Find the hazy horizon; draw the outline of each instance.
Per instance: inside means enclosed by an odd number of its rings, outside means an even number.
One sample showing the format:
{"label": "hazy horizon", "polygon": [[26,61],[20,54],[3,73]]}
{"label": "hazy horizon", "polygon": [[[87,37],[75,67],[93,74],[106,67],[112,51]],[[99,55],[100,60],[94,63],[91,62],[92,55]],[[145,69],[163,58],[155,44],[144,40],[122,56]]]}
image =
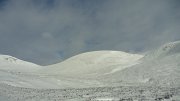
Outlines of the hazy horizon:
{"label": "hazy horizon", "polygon": [[0,54],[6,54],[11,55],[24,60],[32,62],[37,64],[44,65],[55,63],[63,60],[75,55],[85,52],[89,51],[106,50],[110,50],[123,51],[133,53],[141,53],[155,48],[167,42],[180,40],[180,5],[179,7],[180,1],[178,0],[112,0],[44,0],[0,0]]}

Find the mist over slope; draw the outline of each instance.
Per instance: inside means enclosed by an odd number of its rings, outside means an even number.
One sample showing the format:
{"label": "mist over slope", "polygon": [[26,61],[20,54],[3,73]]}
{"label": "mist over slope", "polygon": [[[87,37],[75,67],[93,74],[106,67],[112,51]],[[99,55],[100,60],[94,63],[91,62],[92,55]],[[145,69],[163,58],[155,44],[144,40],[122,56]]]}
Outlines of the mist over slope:
{"label": "mist over slope", "polygon": [[169,86],[179,86],[180,84],[180,45],[180,41],[176,41],[178,42],[174,42],[168,43],[155,50],[152,51],[145,55],[141,60],[142,61],[141,63],[113,74],[109,75],[109,79],[113,79],[116,81],[118,80],[115,78],[119,78],[117,79],[122,82],[135,83],[141,83],[154,85]]}
{"label": "mist over slope", "polygon": [[146,60],[158,58],[161,59],[159,58],[164,58],[168,56],[175,55],[179,55],[180,53],[180,41],[174,41],[176,42],[171,42],[163,45],[157,49],[151,51],[145,55],[144,59],[148,59]]}

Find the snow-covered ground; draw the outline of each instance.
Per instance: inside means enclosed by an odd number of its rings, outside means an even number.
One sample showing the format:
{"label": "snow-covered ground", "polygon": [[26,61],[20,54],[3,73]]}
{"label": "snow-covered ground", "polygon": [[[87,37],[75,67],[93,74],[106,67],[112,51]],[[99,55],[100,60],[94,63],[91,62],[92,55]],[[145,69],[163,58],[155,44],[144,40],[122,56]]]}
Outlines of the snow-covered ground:
{"label": "snow-covered ground", "polygon": [[[148,52],[145,56],[137,54],[132,54],[124,52],[118,51],[97,51],[89,52],[77,55],[70,58],[60,63],[55,64],[47,66],[40,66],[36,64],[24,61],[11,56],[5,55],[0,55],[0,101],[54,101],[75,100],[79,101],[81,100],[85,101],[90,100],[113,100],[117,99],[121,101],[127,100],[130,101],[145,101],[147,100],[140,100],[144,98],[152,99],[147,101],[153,101],[156,99],[156,101],[179,101],[180,74],[180,61],[180,42],[178,41],[176,42],[168,43],[155,50]],[[170,94],[168,98],[164,97],[168,94]],[[159,94],[157,96],[157,92],[162,92]],[[143,94],[141,94],[141,90],[143,90]]]}
{"label": "snow-covered ground", "polygon": [[4,84],[0,84],[0,101],[180,101],[180,88],[170,88],[166,87],[150,86],[127,86],[109,87],[99,87],[75,89],[39,89],[25,88],[15,87]]}

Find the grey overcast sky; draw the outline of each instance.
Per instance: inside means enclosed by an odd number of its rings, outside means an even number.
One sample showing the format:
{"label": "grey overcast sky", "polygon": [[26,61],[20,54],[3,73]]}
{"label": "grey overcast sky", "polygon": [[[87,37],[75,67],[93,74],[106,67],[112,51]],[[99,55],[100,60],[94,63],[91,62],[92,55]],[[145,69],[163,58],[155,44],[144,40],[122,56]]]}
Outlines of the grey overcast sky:
{"label": "grey overcast sky", "polygon": [[41,65],[45,65],[54,63],[59,62],[70,57],[78,54],[83,52],[99,50],[113,50],[124,51],[134,53],[141,53],[155,48],[165,43],[172,41],[180,40],[180,0],[0,0],[0,54],[6,54],[11,55],[24,60],[36,63]]}

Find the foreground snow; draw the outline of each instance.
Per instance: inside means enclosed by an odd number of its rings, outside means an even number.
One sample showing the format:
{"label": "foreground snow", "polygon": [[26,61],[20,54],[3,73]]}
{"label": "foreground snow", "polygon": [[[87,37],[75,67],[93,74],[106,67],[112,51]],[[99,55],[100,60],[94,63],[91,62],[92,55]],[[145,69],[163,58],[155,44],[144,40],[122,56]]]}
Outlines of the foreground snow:
{"label": "foreground snow", "polygon": [[136,86],[127,86],[109,87],[97,87],[91,88],[71,89],[36,89],[24,88],[9,86],[5,84],[0,84],[0,101],[180,101],[180,88],[176,88],[149,86],[140,86],[142,87]]}

